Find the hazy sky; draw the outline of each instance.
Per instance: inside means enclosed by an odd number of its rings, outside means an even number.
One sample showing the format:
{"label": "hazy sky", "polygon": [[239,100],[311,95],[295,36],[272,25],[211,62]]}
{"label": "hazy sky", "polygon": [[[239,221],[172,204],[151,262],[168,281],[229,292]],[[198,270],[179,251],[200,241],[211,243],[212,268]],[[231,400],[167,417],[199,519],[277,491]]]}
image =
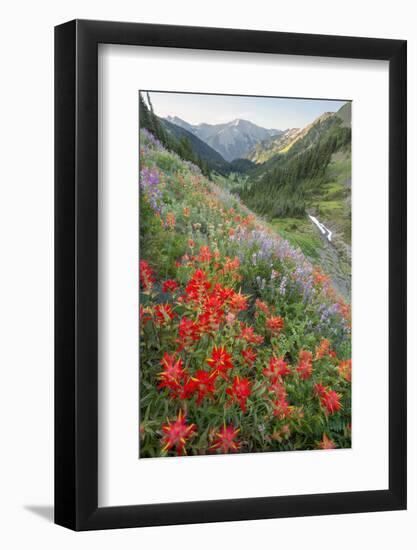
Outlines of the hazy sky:
{"label": "hazy sky", "polygon": [[160,92],[150,92],[150,96],[156,114],[162,117],[177,116],[192,124],[204,122],[212,124],[227,122],[237,118],[245,119],[265,128],[285,129],[296,127],[302,127],[311,122],[318,116],[327,111],[335,112],[347,101],[332,100],[273,98],[261,97],[195,94]]}

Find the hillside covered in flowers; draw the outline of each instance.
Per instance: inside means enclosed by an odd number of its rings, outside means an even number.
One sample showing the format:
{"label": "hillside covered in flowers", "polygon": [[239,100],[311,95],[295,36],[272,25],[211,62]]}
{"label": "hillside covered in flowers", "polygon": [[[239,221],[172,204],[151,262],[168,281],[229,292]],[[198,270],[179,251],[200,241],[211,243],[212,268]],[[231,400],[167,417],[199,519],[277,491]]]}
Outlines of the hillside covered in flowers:
{"label": "hillside covered in flowers", "polygon": [[271,226],[248,210],[237,197],[204,176],[196,166],[164,148],[151,132],[142,128],[140,142],[140,457],[344,448],[351,447],[351,339],[350,308],[335,291],[327,276],[273,230]]}

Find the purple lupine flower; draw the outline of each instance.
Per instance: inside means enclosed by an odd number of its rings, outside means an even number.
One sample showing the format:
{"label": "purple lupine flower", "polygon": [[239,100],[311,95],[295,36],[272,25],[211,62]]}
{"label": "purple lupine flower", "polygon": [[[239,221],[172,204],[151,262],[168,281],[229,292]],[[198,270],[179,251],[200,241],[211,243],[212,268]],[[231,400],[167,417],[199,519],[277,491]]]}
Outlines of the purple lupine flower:
{"label": "purple lupine flower", "polygon": [[160,141],[155,137],[153,133],[151,133],[148,129],[144,128],[142,130],[141,128],[141,133],[144,138],[146,144],[146,140],[154,149],[163,149],[163,147]]}
{"label": "purple lupine flower", "polygon": [[157,170],[145,167],[141,170],[140,175],[139,183],[141,189],[147,198],[152,209],[157,213],[161,214],[163,205],[163,198],[161,189],[159,187],[160,179],[159,174]]}

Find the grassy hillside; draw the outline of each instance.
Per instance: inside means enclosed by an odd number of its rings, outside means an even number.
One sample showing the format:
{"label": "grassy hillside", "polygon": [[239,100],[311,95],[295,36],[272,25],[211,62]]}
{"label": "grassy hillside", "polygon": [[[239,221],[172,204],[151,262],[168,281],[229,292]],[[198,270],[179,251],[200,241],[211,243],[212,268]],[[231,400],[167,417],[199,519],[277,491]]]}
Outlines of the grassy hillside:
{"label": "grassy hillside", "polygon": [[308,132],[304,136],[293,143],[287,152],[274,156],[267,162],[251,171],[247,184],[240,189],[239,194],[243,201],[251,208],[261,214],[272,218],[281,217],[300,217],[305,215],[307,210],[322,194],[328,192],[324,189],[328,179],[327,170],[334,152],[343,151],[350,146],[350,129],[343,127],[341,119],[335,116],[322,116],[315,125],[311,126]]}
{"label": "grassy hillside", "polygon": [[338,117],[342,119],[342,125],[346,127],[351,127],[351,119],[352,115],[351,110],[351,101],[348,101],[340,108],[336,114]]}
{"label": "grassy hillside", "polygon": [[[245,206],[224,187],[204,177],[197,167],[165,149],[153,135],[145,130],[141,135],[140,212],[140,369],[140,457],[149,457],[179,454],[203,454],[343,448],[351,446],[350,309],[333,287],[328,277],[296,247]],[[279,228],[292,234],[292,227]]]}
{"label": "grassy hillside", "polygon": [[312,210],[329,224],[345,243],[351,244],[351,153],[349,148],[348,150],[340,151],[332,155],[331,159],[326,171],[326,181],[322,188],[320,193],[312,202]]}
{"label": "grassy hillside", "polygon": [[[330,276],[336,289],[350,302],[351,240],[351,175],[350,128],[348,123],[350,115],[350,104],[346,104],[336,115],[323,114],[299,139],[293,141],[287,151],[271,157],[268,161],[249,170],[246,177],[235,179],[235,186],[230,186],[230,179],[219,181],[220,185],[228,185],[230,190],[238,195],[247,205],[265,218],[272,228],[294,245],[299,247],[309,259],[320,264],[325,272]],[[332,239],[331,243],[323,236],[309,218],[308,214],[315,216],[332,231]]]}

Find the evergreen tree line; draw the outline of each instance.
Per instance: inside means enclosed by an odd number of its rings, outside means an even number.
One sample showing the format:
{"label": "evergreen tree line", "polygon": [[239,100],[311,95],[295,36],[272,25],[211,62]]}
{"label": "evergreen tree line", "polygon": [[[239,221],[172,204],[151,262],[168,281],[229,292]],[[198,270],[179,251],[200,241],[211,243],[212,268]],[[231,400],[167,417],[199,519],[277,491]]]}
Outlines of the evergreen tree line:
{"label": "evergreen tree line", "polygon": [[150,108],[148,108],[141,93],[139,95],[139,111],[141,128],[145,128],[151,132],[164,146],[167,149],[178,154],[183,159],[189,161],[198,166],[204,175],[210,178],[211,176],[210,170],[206,161],[200,157],[194,152],[190,143],[185,135],[179,140],[175,138],[168,133],[159,119],[155,114],[152,105],[149,94],[147,94],[147,100]]}
{"label": "evergreen tree line", "polygon": [[326,179],[326,170],[333,153],[339,150],[350,146],[351,136],[351,129],[339,126],[341,121],[337,120],[336,124],[332,125],[321,138],[302,152],[295,155],[284,154],[277,157],[275,163],[261,176],[255,179],[253,178],[244,185],[236,190],[240,197],[250,208],[263,215],[271,217],[300,217],[304,215],[310,201],[320,190]]}

